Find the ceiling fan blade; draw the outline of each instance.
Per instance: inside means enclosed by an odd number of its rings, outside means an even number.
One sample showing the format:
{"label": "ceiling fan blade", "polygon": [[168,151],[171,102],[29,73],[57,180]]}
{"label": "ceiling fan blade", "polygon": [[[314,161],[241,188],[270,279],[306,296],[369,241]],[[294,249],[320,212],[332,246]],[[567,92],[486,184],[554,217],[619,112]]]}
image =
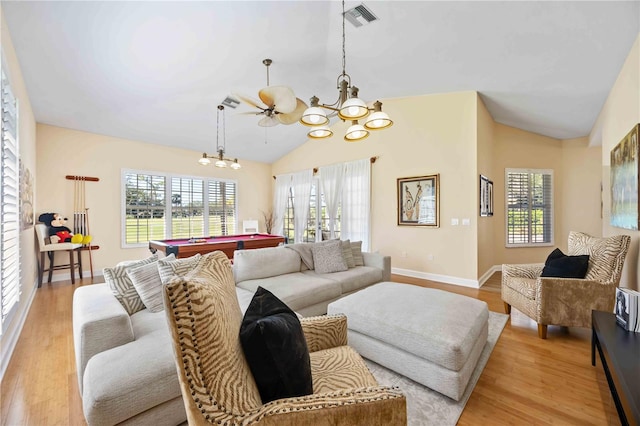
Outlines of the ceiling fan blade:
{"label": "ceiling fan blade", "polygon": [[239,112],[234,115],[261,115],[265,114],[265,111],[249,111],[247,112]]}
{"label": "ceiling fan blade", "polygon": [[280,123],[272,116],[264,116],[258,123],[259,126],[264,127],[272,127],[277,125]]}
{"label": "ceiling fan blade", "polygon": [[253,107],[263,110],[268,109],[269,107],[261,102],[261,101],[255,99],[248,96],[237,94],[234,93],[233,96],[245,103]]}
{"label": "ceiling fan blade", "polygon": [[259,91],[259,97],[264,103],[270,107],[275,107],[276,112],[285,113],[291,113],[297,108],[297,99],[293,91],[289,87],[283,86],[267,86]]}
{"label": "ceiling fan blade", "polygon": [[281,123],[287,125],[293,124],[299,121],[303,114],[306,109],[308,108],[306,103],[297,97],[297,105],[294,111],[290,113],[282,113],[276,114],[276,119]]}

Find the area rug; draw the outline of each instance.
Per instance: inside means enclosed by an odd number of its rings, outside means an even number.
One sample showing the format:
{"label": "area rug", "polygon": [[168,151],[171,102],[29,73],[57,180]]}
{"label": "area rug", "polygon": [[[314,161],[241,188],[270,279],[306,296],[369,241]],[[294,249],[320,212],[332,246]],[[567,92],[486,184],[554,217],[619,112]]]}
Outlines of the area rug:
{"label": "area rug", "polygon": [[499,337],[509,317],[507,315],[489,311],[488,338],[468,385],[460,401],[456,401],[381,366],[369,360],[365,360],[372,373],[381,385],[398,386],[406,396],[407,404],[408,426],[438,425],[443,426],[456,424],[482,372]]}

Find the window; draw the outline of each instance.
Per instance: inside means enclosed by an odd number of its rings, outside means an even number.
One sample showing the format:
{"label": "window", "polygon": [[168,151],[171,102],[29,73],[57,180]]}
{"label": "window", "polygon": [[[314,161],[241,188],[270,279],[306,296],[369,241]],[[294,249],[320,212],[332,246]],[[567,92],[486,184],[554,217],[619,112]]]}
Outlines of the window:
{"label": "window", "polygon": [[124,228],[123,247],[146,244],[149,240],[171,238],[186,238],[208,236],[230,235],[236,232],[236,183],[230,181],[166,175],[158,173],[123,171]]}
{"label": "window", "polygon": [[[304,242],[312,242],[329,239],[329,220],[324,199],[324,194],[317,196],[320,186],[318,178],[313,181],[310,199],[309,213],[306,231],[303,238]],[[284,235],[290,243],[294,241],[294,192],[293,188],[289,188],[289,195],[287,201],[287,207],[285,211],[284,222]],[[338,208],[338,214],[334,228],[335,238],[340,238],[340,208]]]}
{"label": "window", "polygon": [[20,259],[19,236],[19,200],[18,196],[19,182],[18,137],[17,133],[18,117],[18,104],[12,93],[8,80],[3,69],[1,75],[1,140],[2,148],[0,154],[0,214],[1,218],[0,227],[0,256],[1,260],[0,275],[0,314],[0,335],[5,328],[18,303],[20,294]]}
{"label": "window", "polygon": [[507,236],[506,247],[553,245],[553,170],[506,169],[505,177],[506,185],[506,201],[507,209],[506,232]]}

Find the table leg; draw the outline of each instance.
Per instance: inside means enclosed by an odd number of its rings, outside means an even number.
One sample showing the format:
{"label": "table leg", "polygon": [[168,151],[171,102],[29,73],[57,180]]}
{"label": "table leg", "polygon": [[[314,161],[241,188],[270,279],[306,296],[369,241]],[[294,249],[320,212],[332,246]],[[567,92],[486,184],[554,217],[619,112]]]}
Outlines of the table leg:
{"label": "table leg", "polygon": [[595,328],[592,327],[591,349],[591,360],[592,366],[596,366],[595,349],[597,336],[596,333]]}

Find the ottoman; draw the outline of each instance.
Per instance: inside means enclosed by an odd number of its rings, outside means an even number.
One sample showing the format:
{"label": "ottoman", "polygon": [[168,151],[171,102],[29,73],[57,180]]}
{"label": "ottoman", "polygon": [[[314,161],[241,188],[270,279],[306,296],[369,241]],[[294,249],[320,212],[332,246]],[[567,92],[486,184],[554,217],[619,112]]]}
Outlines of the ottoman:
{"label": "ottoman", "polygon": [[372,286],[333,302],[328,307],[328,314],[344,313],[347,317],[349,345],[358,351],[362,356],[458,401],[462,396],[488,337],[488,308],[485,302],[453,293],[406,284],[384,282]]}

